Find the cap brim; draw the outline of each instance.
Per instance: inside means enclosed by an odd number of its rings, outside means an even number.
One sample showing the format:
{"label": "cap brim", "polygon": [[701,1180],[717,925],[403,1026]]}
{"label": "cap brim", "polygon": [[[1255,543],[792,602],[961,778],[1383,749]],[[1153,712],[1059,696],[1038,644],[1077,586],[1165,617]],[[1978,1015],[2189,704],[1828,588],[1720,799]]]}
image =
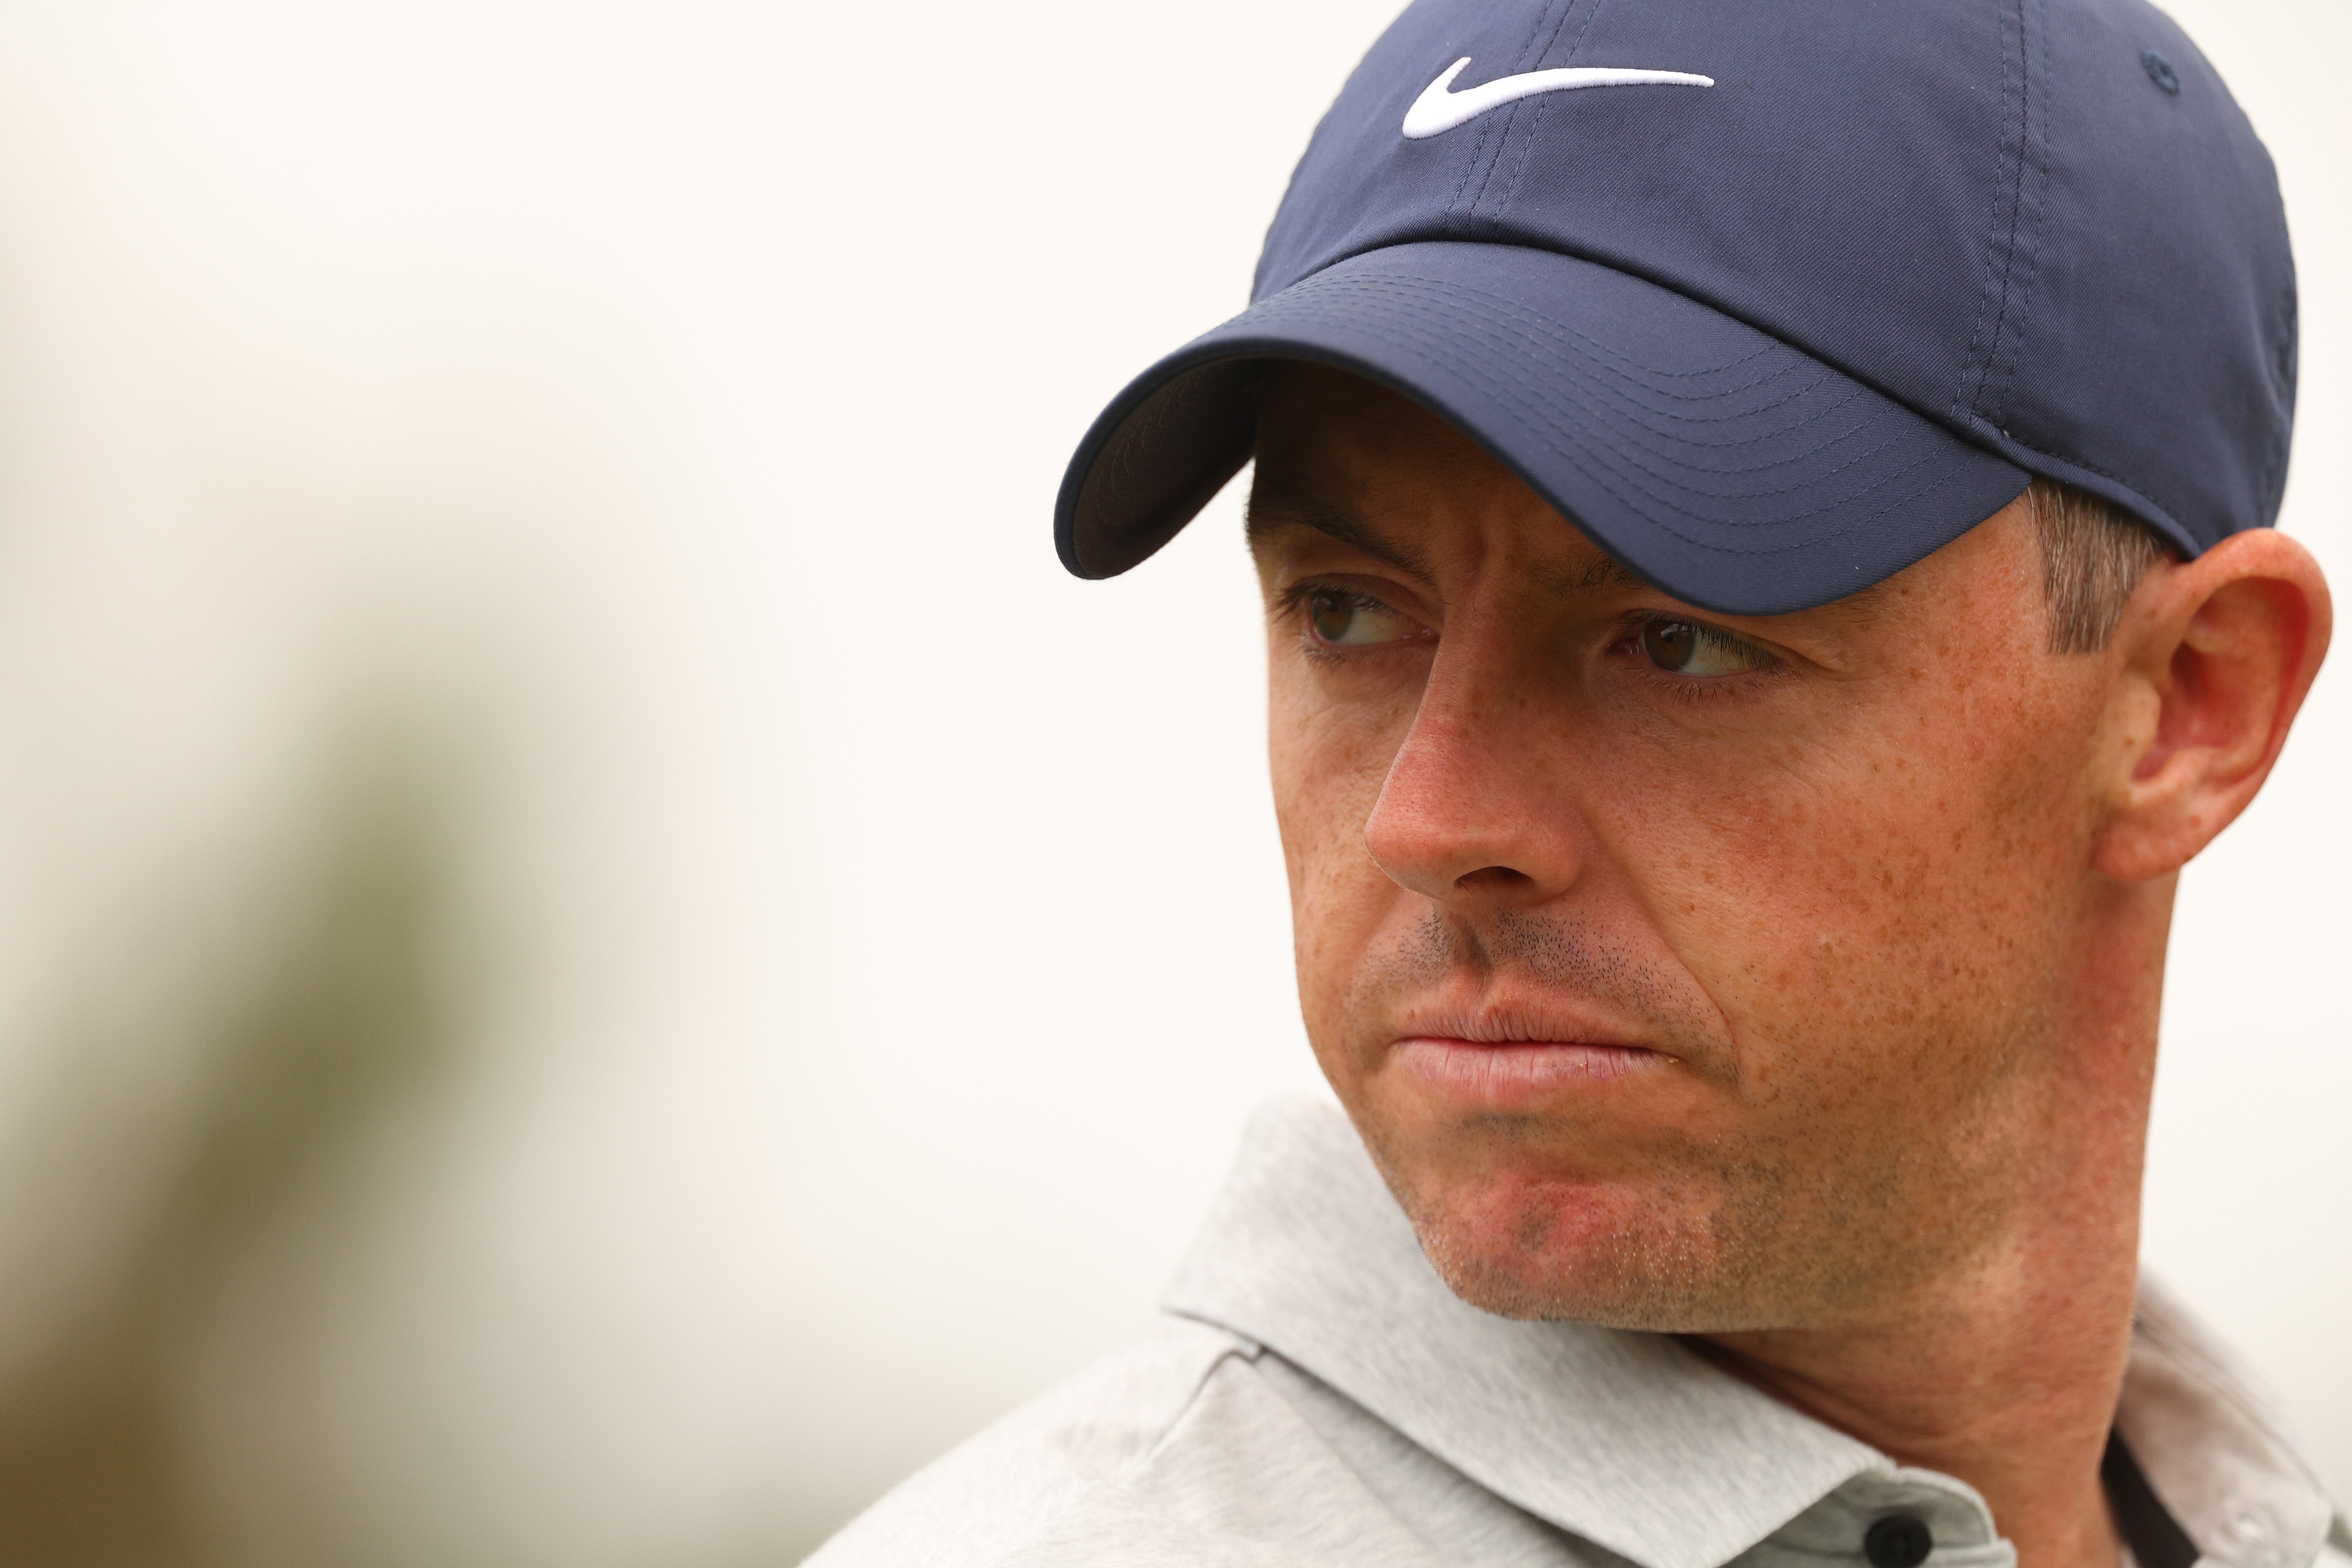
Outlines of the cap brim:
{"label": "cap brim", "polygon": [[2017,498],[2029,474],[1818,360],[1673,290],[1586,260],[1532,248],[1477,243],[1421,243],[1372,251],[1337,264],[1265,300],[1154,365],[1112,402],[1085,437],[1066,475],[1056,508],[1056,548],[1071,573],[1093,579],[1124,573],[1166,544],[1251,457],[1257,382],[1269,360],[1307,361],[1352,371],[1416,400],[1470,435],[1621,563],[1679,599],[1729,614],[1765,615],[1811,607],[1870,586],[1943,546]]}

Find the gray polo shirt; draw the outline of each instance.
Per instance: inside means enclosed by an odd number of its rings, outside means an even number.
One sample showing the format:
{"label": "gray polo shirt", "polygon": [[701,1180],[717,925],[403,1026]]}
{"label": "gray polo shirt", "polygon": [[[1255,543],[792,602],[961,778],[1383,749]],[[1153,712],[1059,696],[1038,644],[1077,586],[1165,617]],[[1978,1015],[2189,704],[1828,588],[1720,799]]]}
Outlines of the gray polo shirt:
{"label": "gray polo shirt", "polygon": [[[1253,1121],[1236,1169],[1148,1333],[1010,1416],[897,1489],[810,1559],[811,1568],[1191,1564],[1559,1568],[1873,1568],[1872,1525],[1898,1513],[1926,1525],[1927,1568],[2015,1568],[2015,1557],[1978,1492],[1958,1479],[1906,1467],[1769,1397],[1664,1336],[1494,1318],[1461,1302],[1438,1279],[1345,1118],[1333,1107],[1304,1101],[1274,1105]],[[2352,1542],[2312,1470],[2207,1339],[2155,1289],[2144,1286],[2116,1428],[2126,1459],[2110,1452],[2109,1489],[2144,1568],[2352,1568]]]}

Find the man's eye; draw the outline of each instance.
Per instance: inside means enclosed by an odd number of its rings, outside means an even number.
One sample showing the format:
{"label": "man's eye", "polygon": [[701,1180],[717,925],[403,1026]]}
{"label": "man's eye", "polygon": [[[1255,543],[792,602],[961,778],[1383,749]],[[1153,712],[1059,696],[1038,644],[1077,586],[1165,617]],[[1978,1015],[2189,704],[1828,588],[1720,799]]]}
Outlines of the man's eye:
{"label": "man's eye", "polygon": [[1320,641],[1336,647],[1361,647],[1402,640],[1411,634],[1410,624],[1396,612],[1370,596],[1330,590],[1318,590],[1307,596],[1307,607],[1312,630]]}
{"label": "man's eye", "polygon": [[1766,666],[1775,661],[1760,647],[1704,624],[1661,618],[1644,623],[1641,639],[1645,656],[1661,670],[1694,677],[1723,676]]}

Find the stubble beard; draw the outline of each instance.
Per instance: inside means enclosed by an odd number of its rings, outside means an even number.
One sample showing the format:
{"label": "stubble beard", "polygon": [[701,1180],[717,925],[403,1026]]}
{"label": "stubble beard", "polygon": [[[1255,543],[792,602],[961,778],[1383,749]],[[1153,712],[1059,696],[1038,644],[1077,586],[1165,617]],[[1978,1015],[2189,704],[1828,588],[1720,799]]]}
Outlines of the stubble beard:
{"label": "stubble beard", "polygon": [[[1673,1127],[1649,1130],[1641,1170],[1601,1187],[1568,1182],[1448,1182],[1395,1125],[1349,1099],[1360,1133],[1439,1276],[1465,1301],[1499,1316],[1695,1335],[1819,1326],[1865,1317],[1873,1304],[1913,1289],[1991,1240],[2021,1182],[1999,1180],[1979,1139],[1964,1172],[1897,1128],[1839,1125],[1837,1061],[1783,1069],[1779,1098],[1818,1108],[1790,1125],[1710,1138]],[[1738,1098],[1735,1049],[1686,978],[1612,942],[1573,916],[1539,918],[1506,910],[1476,931],[1431,910],[1405,940],[1366,963],[1349,987],[1342,1017],[1352,1029],[1393,1016],[1403,1002],[1467,966],[1601,1003]],[[1559,1134],[1529,1118],[1482,1118],[1475,1133],[1484,1150],[1506,1166],[1519,1145],[1535,1167]],[[1968,1188],[1975,1200],[1954,1205],[1953,1192]]]}

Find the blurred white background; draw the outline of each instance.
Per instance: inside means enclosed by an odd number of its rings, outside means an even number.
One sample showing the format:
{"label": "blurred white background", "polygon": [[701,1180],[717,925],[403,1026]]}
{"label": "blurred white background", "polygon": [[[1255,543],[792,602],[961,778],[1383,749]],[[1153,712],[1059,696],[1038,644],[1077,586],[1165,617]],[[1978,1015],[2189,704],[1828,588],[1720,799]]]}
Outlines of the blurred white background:
{"label": "blurred white background", "polygon": [[[1060,465],[1102,400],[1148,361],[1240,306],[1261,232],[1309,130],[1392,0],[843,6],[530,0],[85,0],[0,7],[0,1558],[39,1563],[692,1565],[793,1561],[894,1480],[1141,1322],[1258,1100],[1315,1083],[1289,993],[1286,909],[1263,780],[1257,621],[1231,493],[1148,570],[1105,585],[1064,578],[1047,536]],[[2352,867],[2339,780],[2352,762],[2352,678],[2326,673],[2271,792],[2185,880],[2147,1214],[2149,1259],[2268,1375],[2342,1490],[2352,1490],[2352,1029],[2337,994]],[[2336,0],[2191,0],[2174,8],[2230,79],[2278,158],[2304,279],[2303,402],[2285,524],[2352,584],[2352,220],[2350,12]]]}

